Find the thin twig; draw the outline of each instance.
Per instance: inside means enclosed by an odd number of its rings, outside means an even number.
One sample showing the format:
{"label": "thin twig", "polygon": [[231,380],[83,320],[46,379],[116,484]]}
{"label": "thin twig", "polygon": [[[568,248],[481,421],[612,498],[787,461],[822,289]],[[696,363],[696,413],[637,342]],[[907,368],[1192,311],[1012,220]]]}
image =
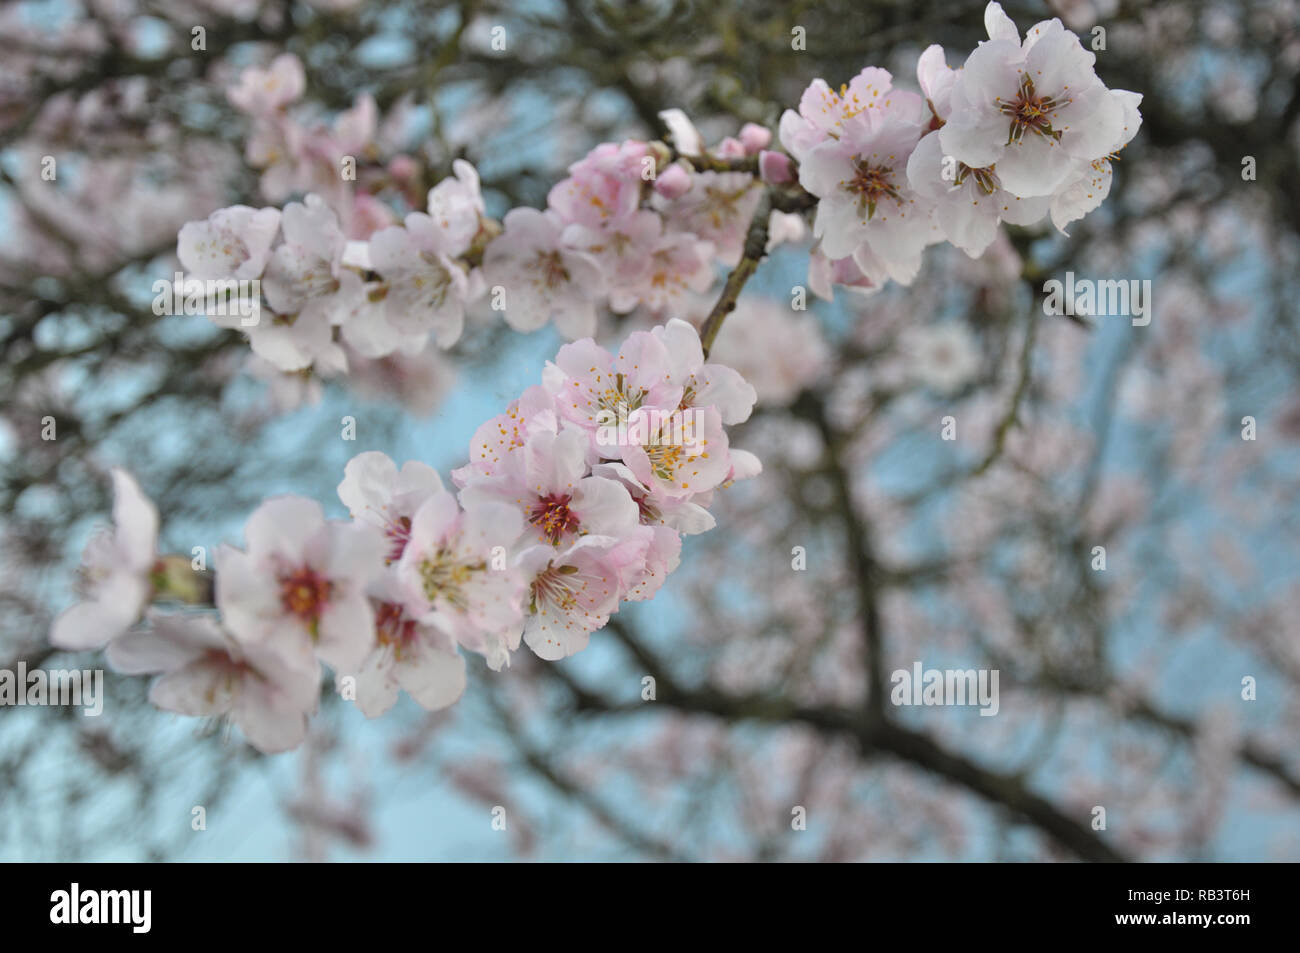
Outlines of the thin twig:
{"label": "thin twig", "polygon": [[1036,316],[1032,310],[1028,314],[1026,331],[1018,363],[1019,375],[1014,393],[1007,409],[996,428],[993,445],[985,456],[969,475],[975,477],[982,475],[1002,456],[1010,430],[1019,423],[1019,416],[1022,403],[1028,391],[1032,375],[1032,358],[1037,326]]}

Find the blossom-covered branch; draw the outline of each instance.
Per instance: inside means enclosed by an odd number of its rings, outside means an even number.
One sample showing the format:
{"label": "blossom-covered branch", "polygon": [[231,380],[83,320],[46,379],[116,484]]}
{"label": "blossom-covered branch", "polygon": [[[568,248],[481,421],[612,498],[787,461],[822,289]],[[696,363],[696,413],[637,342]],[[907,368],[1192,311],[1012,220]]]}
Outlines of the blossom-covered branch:
{"label": "blossom-covered branch", "polygon": [[[1001,223],[1067,225],[1098,206],[1109,188],[1111,159],[1138,131],[1140,95],[1107,89],[1093,72],[1094,58],[1057,19],[1037,24],[1023,38],[995,2],[985,12],[988,37],[957,70],[931,45],[916,65],[921,94],[897,87],[888,71],[869,66],[837,90],[818,79],[779,123],[780,152],[770,150],[772,131],[753,124],[710,148],[680,110],[662,113],[672,144],[635,140],[597,145],[551,188],[545,209],[515,207],[492,219],[474,166],[456,159],[450,176],[421,196],[410,157],[396,154],[368,172],[374,193],[390,187],[412,207],[402,217],[367,191],[342,187],[334,163],[378,155],[383,134],[374,100],[364,96],[328,126],[300,124],[290,110],[306,88],[302,65],[290,54],[243,74],[228,98],[255,123],[247,154],[267,195],[307,194],[280,207],[231,206],[181,228],[177,250],[186,278],[231,289],[255,282],[251,312],[221,310],[212,320],[245,335],[256,358],[279,374],[343,377],[357,362],[450,348],[462,335],[468,309],[486,299],[517,332],[552,324],[569,340],[535,385],[477,431],[450,490],[428,465],[366,452],[349,462],[338,491],[352,521],[329,520],[319,502],[292,496],[267,499],[249,518],[243,549],[223,545],[216,560],[215,613],[163,612],[153,602],[202,602],[175,557],[156,553],[158,514],[129,475],[116,470],[116,529],[86,550],[87,600],[58,618],[50,640],[70,650],[106,647],[110,663],[123,672],[160,675],[150,692],[157,706],[186,714],[229,716],[262,751],[298,745],[318,702],[322,663],[332,669],[339,690],[372,717],[391,707],[402,689],[430,710],[455,702],[466,686],[464,649],[499,671],[523,642],[540,658],[556,661],[580,651],[623,602],[651,599],[680,561],[683,537],[711,529],[714,493],[761,471],[757,457],[730,446],[726,428],[748,420],[758,394],[735,370],[706,359],[744,284],[775,245],[801,239],[812,212],[808,287],[828,299],[837,285],[862,294],[916,280],[925,248],[946,241],[977,258],[995,241]],[[614,354],[595,343],[605,310],[643,321]],[[731,271],[701,330],[679,318],[713,286],[719,265]],[[858,575],[873,573],[864,539],[854,538]],[[867,617],[874,669],[881,653]]]}

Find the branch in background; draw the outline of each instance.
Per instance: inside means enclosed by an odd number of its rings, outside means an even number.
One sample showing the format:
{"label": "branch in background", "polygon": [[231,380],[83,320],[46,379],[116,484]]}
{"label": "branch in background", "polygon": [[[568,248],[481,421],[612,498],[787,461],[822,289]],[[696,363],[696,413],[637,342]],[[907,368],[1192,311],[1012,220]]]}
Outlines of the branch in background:
{"label": "branch in background", "polygon": [[876,718],[884,719],[885,683],[883,653],[883,631],[877,596],[882,583],[880,568],[875,558],[866,522],[862,516],[854,499],[848,473],[841,456],[844,440],[833,428],[821,400],[809,391],[804,391],[792,411],[812,422],[817,428],[825,448],[826,472],[832,485],[845,536],[845,545],[849,554],[865,648],[867,688],[866,707]]}
{"label": "branch in background", "polygon": [[[805,724],[827,736],[853,739],[865,761],[882,752],[964,788],[1031,825],[1082,860],[1098,862],[1125,862],[1129,858],[1099,838],[1091,828],[1067,815],[1048,800],[1030,790],[1019,776],[989,770],[939,744],[928,735],[896,724],[874,711],[855,711],[838,706],[800,706],[787,698],[757,695],[733,695],[710,686],[695,689],[684,686],[672,676],[656,655],[619,620],[612,620],[606,628],[657,683],[656,703],[685,713],[712,716],[730,723],[751,720],[773,725]],[[574,696],[573,710],[578,713],[623,714],[645,710],[644,704],[624,705],[606,701],[602,696],[584,689]]]}
{"label": "branch in background", "polygon": [[993,444],[985,456],[970,472],[971,477],[977,477],[985,473],[1004,453],[1006,441],[1012,428],[1018,424],[1020,411],[1024,398],[1028,392],[1032,377],[1032,359],[1038,321],[1035,312],[1030,309],[1026,323],[1026,330],[1018,365],[1018,375],[1017,383],[1007,410],[999,421],[995,431]]}
{"label": "branch in background", "polygon": [[620,817],[606,804],[586,787],[563,772],[551,759],[548,754],[531,743],[515,717],[496,696],[489,694],[488,699],[493,711],[502,721],[507,734],[512,740],[525,764],[538,776],[564,797],[581,805],[605,828],[623,839],[627,844],[652,856],[675,862],[682,862],[687,859],[672,847],[642,832],[628,821]]}

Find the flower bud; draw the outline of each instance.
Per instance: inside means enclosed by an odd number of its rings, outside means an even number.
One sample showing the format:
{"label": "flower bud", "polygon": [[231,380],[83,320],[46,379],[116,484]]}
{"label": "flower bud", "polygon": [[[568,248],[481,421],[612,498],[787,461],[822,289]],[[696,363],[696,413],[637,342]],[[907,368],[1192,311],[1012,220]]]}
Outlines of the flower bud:
{"label": "flower bud", "polygon": [[691,186],[691,176],[682,165],[676,163],[667,167],[658,177],[655,182],[654,189],[663,197],[672,200],[678,198],[687,192]]}
{"label": "flower bud", "polygon": [[764,150],[759,153],[759,167],[762,180],[772,184],[784,184],[794,181],[793,169],[790,157],[782,153]]}
{"label": "flower bud", "polygon": [[770,144],[772,137],[771,131],[767,128],[754,123],[746,123],[739,133],[739,139],[744,148],[746,153],[751,155],[759,152],[764,149]]}

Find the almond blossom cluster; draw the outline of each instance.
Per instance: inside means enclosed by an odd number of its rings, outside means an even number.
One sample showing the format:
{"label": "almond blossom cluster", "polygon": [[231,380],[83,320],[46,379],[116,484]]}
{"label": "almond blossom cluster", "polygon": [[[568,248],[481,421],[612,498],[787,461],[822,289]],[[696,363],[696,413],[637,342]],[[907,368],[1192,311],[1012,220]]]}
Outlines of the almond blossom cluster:
{"label": "almond blossom cluster", "polygon": [[[256,321],[212,314],[213,322],[245,332],[255,355],[279,372],[329,377],[352,372],[360,361],[419,356],[431,338],[439,349],[451,348],[461,336],[467,309],[486,297],[515,330],[532,331],[551,321],[568,340],[594,335],[600,308],[626,314],[638,309],[655,320],[685,313],[714,282],[717,265],[735,265],[764,186],[763,177],[752,171],[696,171],[689,156],[740,162],[753,157],[779,181],[790,178],[788,158],[765,150],[772,133],[753,123],[707,152],[692,124],[678,109],[663,113],[678,145],[678,157],[664,143],[633,140],[596,146],[550,192],[546,209],[515,208],[500,223],[487,216],[477,171],[464,159],[452,162],[453,176],[429,189],[425,206],[400,218],[365,192],[340,196],[334,162],[349,149],[364,154],[377,133],[374,102],[364,97],[330,129],[305,130],[285,110],[303,94],[302,64],[286,53],[265,70],[247,69],[229,98],[255,121],[247,158],[263,172],[262,190],[271,197],[306,191],[305,199],[277,208],[229,207],[182,227],[176,253],[189,278],[218,281],[259,279],[264,304]],[[773,240],[797,240],[805,234],[801,218],[772,211]]]}
{"label": "almond blossom cluster", "polygon": [[462,333],[465,304],[482,291],[481,277],[461,262],[479,231],[483,205],[475,172],[467,162],[456,162],[457,178],[448,179],[429,192],[429,211],[409,214],[405,226],[380,229],[366,242],[348,241],[335,211],[314,192],[280,210],[237,206],[216,211],[205,221],[187,223],[178,234],[178,257],[190,277],[220,281],[257,279],[267,305],[251,325],[239,315],[211,316],[214,323],[244,331],[255,354],[280,370],[290,372],[312,369],[323,378],[348,371],[348,359],[343,344],[363,358],[374,359],[396,354],[415,355],[423,351],[431,334],[441,347],[449,347]]}
{"label": "almond blossom cluster", "polygon": [[837,91],[818,79],[802,95],[798,111],[787,110],[780,122],[780,141],[799,162],[799,184],[819,199],[813,229],[816,240],[809,286],[825,295],[831,283],[870,290],[890,279],[908,285],[918,273],[924,248],[945,240],[978,258],[994,240],[1000,222],[1029,226],[1049,217],[1060,230],[1099,206],[1109,192],[1112,160],[1139,130],[1141,94],[1107,89],[1094,72],[1095,56],[1056,18],[1033,25],[1024,37],[995,1],[984,12],[988,36],[958,69],[948,67],[942,47],[932,44],[918,59],[917,78],[922,94],[894,87],[890,72],[869,66]]}
{"label": "almond blossom cluster", "polygon": [[[190,276],[206,279],[260,279],[267,307],[253,326],[217,316],[215,322],[245,331],[255,354],[279,371],[331,378],[365,361],[420,356],[431,338],[443,350],[460,339],[467,309],[486,296],[514,330],[533,331],[551,322],[570,341],[594,335],[602,309],[658,320],[687,313],[713,285],[718,268],[737,265],[765,189],[794,190],[815,201],[808,287],[828,299],[837,285],[862,293],[916,279],[925,247],[946,240],[976,258],[992,244],[1002,221],[1029,226],[1049,218],[1060,229],[1099,206],[1110,189],[1111,163],[1140,127],[1139,94],[1106,88],[1094,72],[1095,57],[1056,19],[1035,24],[1024,38],[995,1],[984,12],[988,38],[955,70],[937,44],[924,51],[917,64],[918,93],[895,87],[889,71],[869,66],[838,90],[817,79],[779,122],[782,153],[769,150],[773,133],[752,123],[710,148],[680,109],[661,113],[672,144],[635,140],[597,145],[550,190],[545,209],[513,208],[498,222],[488,217],[476,170],[464,159],[403,219],[363,190],[341,194],[335,161],[347,152],[375,152],[377,120],[373,101],[364,96],[331,127],[307,131],[285,112],[305,88],[301,63],[286,53],[265,70],[247,69],[229,98],[255,120],[248,159],[264,171],[263,188],[270,197],[314,189],[282,209],[235,206],[182,227],[178,256]],[[800,213],[768,211],[766,250],[806,234]]]}
{"label": "almond blossom cluster", "polygon": [[157,555],[158,512],[129,474],[115,469],[114,531],[93,538],[85,553],[85,599],[56,619],[50,642],[66,650],[106,647],[109,664],[127,674],[156,674],[149,696],[158,707],[188,715],[225,718],[262,751],[282,751],[300,744],[319,699],[322,664],[333,670],[339,692],[372,718],[391,708],[402,689],[430,711],[457,701],[466,686],[465,650],[482,655],[498,671],[523,644],[545,660],[559,660],[582,650],[623,602],[651,599],[680,561],[682,538],[714,527],[708,508],[716,490],[761,471],[753,454],[730,448],[725,427],[748,419],[756,399],[753,387],[728,367],[707,363],[695,328],[681,319],[630,335],[616,355],[585,339],[563,346],[535,385],[474,433],[468,461],[445,485],[436,470],[416,460],[399,466],[381,452],[362,452],[348,463],[337,492],[351,519],[331,520],[317,501],[295,496],[269,498],[248,518],[243,549],[223,544],[216,556],[213,612],[163,611],[156,603],[206,603],[172,556]]}
{"label": "almond blossom cluster", "polygon": [[[380,376],[461,337],[468,309],[485,296],[515,330],[530,331],[552,322],[568,340],[537,384],[475,432],[466,463],[445,483],[431,467],[370,452],[350,460],[338,492],[351,520],[331,520],[317,501],[291,496],[268,499],[249,517],[244,548],[220,548],[211,600],[182,557],[157,554],[158,513],[129,476],[116,470],[115,532],[92,541],[85,558],[86,600],[57,619],[50,641],[69,650],[107,646],[109,662],[123,672],[159,674],[150,694],[157,706],[186,714],[225,717],[262,751],[296,747],[318,702],[322,665],[332,668],[339,691],[372,717],[391,708],[402,689],[431,711],[453,703],[466,687],[466,650],[500,671],[523,643],[541,659],[560,660],[581,650],[624,602],[651,599],[680,561],[683,536],[711,530],[713,493],[761,470],[754,455],[730,448],[726,428],[749,419],[757,392],[735,369],[709,362],[696,327],[680,319],[713,284],[717,270],[804,236],[803,210],[815,209],[808,286],[826,298],[837,284],[862,293],[916,278],[925,247],[946,240],[976,258],[992,245],[1002,221],[1025,225],[1049,218],[1060,229],[1100,205],[1110,187],[1110,162],[1138,130],[1140,95],[1104,87],[1093,71],[1095,58],[1057,19],[1035,24],[1023,38],[996,2],[984,14],[989,37],[955,70],[934,45],[917,62],[921,94],[895,88],[889,72],[869,66],[837,92],[818,79],[779,123],[784,154],[770,150],[772,132],[753,124],[710,148],[680,110],[661,114],[672,144],[633,140],[596,146],[551,189],[545,209],[517,208],[491,220],[474,166],[462,160],[400,220],[394,211],[357,213],[361,200],[329,179],[340,150],[373,151],[377,118],[365,96],[331,127],[305,132],[286,111],[304,92],[303,68],[292,56],[244,74],[229,98],[255,120],[249,155],[269,196],[308,193],[281,209],[231,206],[181,228],[176,251],[190,278],[255,286],[266,307],[212,319],[245,334],[258,360],[299,380],[348,374]],[[954,392],[979,373],[978,358],[963,327],[951,325],[906,337],[918,380],[937,391]],[[653,325],[630,335],[615,355],[593,340],[603,308]],[[211,604],[217,614],[161,612],[154,603]]]}
{"label": "almond blossom cluster", "polygon": [[688,161],[690,156],[739,160],[764,154],[772,133],[749,123],[737,138],[726,138],[707,154],[696,130],[678,109],[661,114],[685,160],[675,160],[663,144],[629,140],[620,144],[604,143],[569,168],[569,175],[550,190],[546,210],[514,209],[505,215],[503,234],[490,243],[483,259],[487,284],[505,289],[505,319],[518,330],[533,330],[553,318],[558,329],[570,339],[594,334],[598,306],[623,314],[639,308],[650,317],[678,314],[713,284],[716,264],[734,266],[741,258],[745,235],[765,187],[759,176],[747,171],[696,170]]}
{"label": "almond blossom cluster", "polygon": [[[265,70],[253,67],[242,70],[237,83],[226,91],[230,103],[252,120],[252,129],[245,148],[245,158],[250,166],[261,171],[260,189],[269,200],[279,202],[296,192],[317,191],[340,203],[346,199],[346,180],[339,174],[342,157],[350,157],[355,161],[371,157],[392,134],[390,130],[380,128],[378,107],[369,93],[358,96],[353,106],[337,116],[331,124],[304,122],[289,111],[307,91],[307,78],[302,62],[294,54],[284,53],[276,57]],[[401,120],[405,104],[400,104],[389,121],[395,125]]]}
{"label": "almond blossom cluster", "polygon": [[[236,206],[215,211],[207,220],[187,223],[178,236],[178,256],[189,277],[220,281],[259,279],[266,305],[252,324],[237,315],[213,315],[214,323],[244,331],[255,354],[285,373],[312,370],[322,378],[348,372],[348,351],[367,359],[420,354],[431,337],[439,348],[450,348],[461,337],[467,308],[491,289],[510,326],[530,332],[550,321],[569,339],[594,335],[598,306],[626,313],[640,306],[653,317],[677,313],[713,283],[715,262],[735,264],[762,185],[749,173],[686,173],[684,164],[671,164],[662,179],[656,179],[656,154],[646,142],[599,148],[571,168],[572,175],[555,186],[547,209],[513,208],[499,224],[487,218],[477,173],[467,161],[455,160],[454,175],[428,191],[427,211],[410,212],[401,224],[378,229],[365,240],[350,240],[333,208],[316,192],[282,209]],[[740,139],[721,144],[723,154],[746,155]]]}

